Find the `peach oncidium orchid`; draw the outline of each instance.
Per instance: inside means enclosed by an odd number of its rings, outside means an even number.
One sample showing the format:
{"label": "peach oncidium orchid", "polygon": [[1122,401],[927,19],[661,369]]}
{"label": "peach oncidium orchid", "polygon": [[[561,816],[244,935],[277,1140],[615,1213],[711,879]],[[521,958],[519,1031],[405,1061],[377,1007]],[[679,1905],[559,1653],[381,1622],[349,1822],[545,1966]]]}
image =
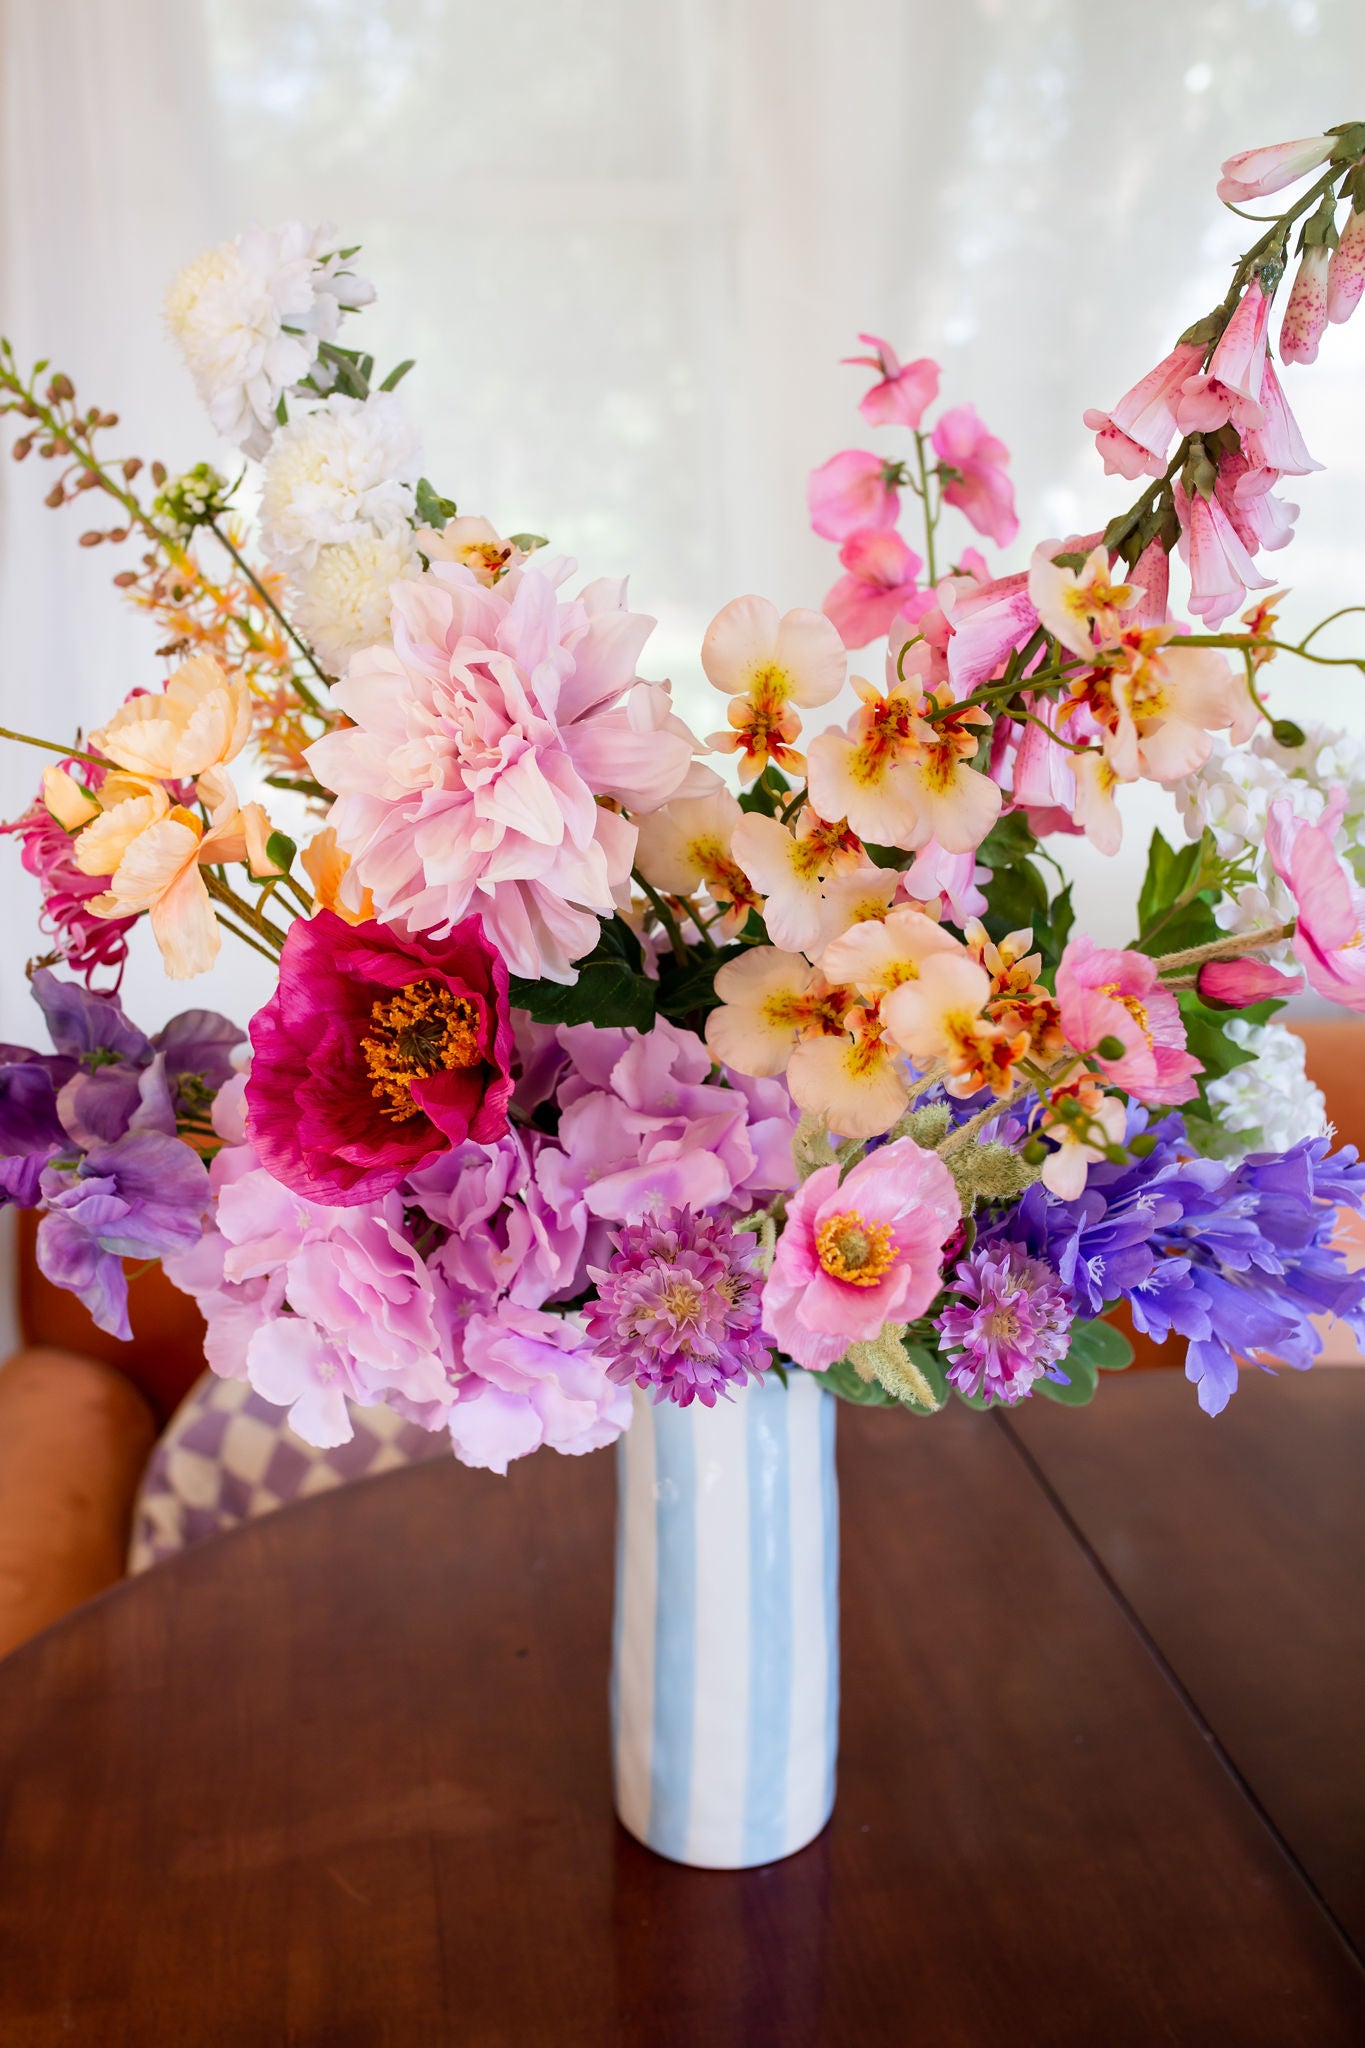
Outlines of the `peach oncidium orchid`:
{"label": "peach oncidium orchid", "polygon": [[677,798],[638,820],[637,872],[653,887],[673,897],[687,898],[703,884],[722,913],[717,928],[728,938],[738,934],[753,909],[763,910],[762,898],[732,854],[732,841],[744,814],[734,796],[722,787],[707,796]]}
{"label": "peach oncidium orchid", "polygon": [[870,869],[859,842],[842,820],[828,824],[808,807],[799,814],[793,830],[779,820],[755,812],[741,816],[734,828],[731,850],[733,857],[755,888],[766,900],[765,919],[769,936],[782,950],[817,954],[829,923],[824,884],[831,878]]}
{"label": "peach oncidium orchid", "polygon": [[760,1079],[783,1074],[798,1042],[807,1036],[841,1035],[854,992],[832,984],[800,954],[760,945],[720,965],[713,986],[721,1004],[706,1019],[706,1042],[715,1059],[737,1071]]}
{"label": "peach oncidium orchid", "polygon": [[846,653],[838,629],[821,613],[798,607],[780,616],[770,600],[746,595],[729,602],[712,621],[704,637],[701,654],[703,668],[712,686],[732,699],[727,712],[730,730],[711,735],[709,743],[715,751],[737,753],[741,778],[749,780],[769,765],[801,773],[806,763],[793,744],[801,732],[799,709],[821,706],[835,697],[846,679]]}

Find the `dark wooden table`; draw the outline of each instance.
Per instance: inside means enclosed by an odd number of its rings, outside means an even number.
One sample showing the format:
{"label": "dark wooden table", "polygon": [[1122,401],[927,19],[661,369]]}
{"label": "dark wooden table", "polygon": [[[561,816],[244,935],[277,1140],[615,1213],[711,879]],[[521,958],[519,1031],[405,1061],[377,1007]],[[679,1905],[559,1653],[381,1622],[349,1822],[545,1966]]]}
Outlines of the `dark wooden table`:
{"label": "dark wooden table", "polygon": [[113,1592],[0,1665],[0,2043],[129,2045],[385,2044],[925,2044],[1358,2048],[1365,2039],[1365,1373],[1323,1371],[1309,1379],[1249,1377],[1226,1417],[1209,1424],[1175,1374],[1107,1381],[1084,1413],[1038,1404],[1008,1421],[955,1408],[931,1424],[847,1409],[840,1416],[844,1525],[844,1707],[840,1802],[826,1835],[790,1862],[747,1874],[696,1873],[655,1860],[612,1821],[605,1703],[613,1483],[610,1457],[528,1460],[506,1482],[439,1463],[306,1503]]}

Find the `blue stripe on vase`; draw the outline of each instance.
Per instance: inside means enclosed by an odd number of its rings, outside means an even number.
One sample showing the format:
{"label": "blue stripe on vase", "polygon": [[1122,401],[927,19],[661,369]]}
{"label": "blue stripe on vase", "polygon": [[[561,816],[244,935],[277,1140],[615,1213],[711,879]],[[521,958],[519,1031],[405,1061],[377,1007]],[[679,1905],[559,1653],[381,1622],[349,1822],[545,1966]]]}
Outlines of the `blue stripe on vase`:
{"label": "blue stripe on vase", "polygon": [[746,1790],[742,1857],[747,1865],[773,1860],[784,1853],[787,1817],[786,1798],[792,1703],[793,1611],[789,1465],[789,1394],[779,1380],[772,1376],[748,1394],[746,1425],[749,1539],[749,1675]]}
{"label": "blue stripe on vase", "polygon": [[840,1686],[839,1597],[839,1530],[837,1473],[835,1451],[836,1398],[821,1389],[819,1422],[824,1559],[824,1596],[827,1670],[826,1747],[828,1760],[825,1803],[827,1813],[834,1801],[838,1745]]}
{"label": "blue stripe on vase", "polygon": [[617,1483],[616,1506],[612,1655],[609,1683],[609,1707],[614,1777],[617,1769],[617,1748],[620,1724],[620,1672],[622,1635],[624,1619],[627,1546],[625,1536],[629,1483],[626,1435],[617,1439],[615,1454]]}
{"label": "blue stripe on vase", "polygon": [[686,1840],[691,1792],[692,1725],[695,1680],[696,1546],[696,1466],[694,1420],[688,1411],[663,1402],[655,1408],[656,1585],[669,1591],[656,1607],[649,1841],[661,1854],[682,1860]]}

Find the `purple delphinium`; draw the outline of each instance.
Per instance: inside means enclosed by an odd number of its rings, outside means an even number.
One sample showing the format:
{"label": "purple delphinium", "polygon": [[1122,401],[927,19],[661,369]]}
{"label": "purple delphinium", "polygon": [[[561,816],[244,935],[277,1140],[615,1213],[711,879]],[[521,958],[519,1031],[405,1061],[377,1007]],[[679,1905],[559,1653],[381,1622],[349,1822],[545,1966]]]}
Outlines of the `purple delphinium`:
{"label": "purple delphinium", "polygon": [[613,1381],[653,1390],[655,1400],[669,1399],[684,1407],[697,1398],[710,1407],[731,1384],[762,1373],[769,1349],[760,1332],[760,1308],[752,1242],[737,1236],[726,1217],[684,1209],[623,1227],[612,1238],[615,1251],[608,1267],[587,1269],[599,1293],[585,1308],[588,1334]]}
{"label": "purple delphinium", "polygon": [[949,1285],[954,1295],[936,1322],[947,1354],[946,1378],[963,1393],[1010,1405],[1027,1396],[1042,1376],[1065,1384],[1067,1375],[1057,1367],[1069,1346],[1072,1314],[1069,1297],[1052,1267],[1004,1237],[978,1247],[956,1267]]}
{"label": "purple delphinium", "polygon": [[1138,1108],[1130,1112],[1128,1138],[1142,1135],[1154,1141],[1149,1155],[1125,1166],[1096,1165],[1078,1199],[1063,1203],[1036,1185],[991,1235],[1022,1241],[1033,1255],[1047,1260],[1072,1292],[1079,1312],[1093,1317],[1109,1301],[1127,1299],[1137,1328],[1162,1343],[1171,1333],[1187,1341],[1186,1372],[1206,1413],[1218,1414],[1236,1388],[1238,1362],[1265,1356],[1299,1370],[1309,1368],[1323,1348],[1311,1316],[1332,1313],[1365,1336],[1365,1270],[1353,1273],[1332,1245],[1338,1206],[1365,1207],[1365,1169],[1352,1146],[1332,1153],[1327,1138],[1305,1140],[1284,1154],[1253,1154],[1234,1165],[1192,1156],[1178,1114],[1151,1123]]}

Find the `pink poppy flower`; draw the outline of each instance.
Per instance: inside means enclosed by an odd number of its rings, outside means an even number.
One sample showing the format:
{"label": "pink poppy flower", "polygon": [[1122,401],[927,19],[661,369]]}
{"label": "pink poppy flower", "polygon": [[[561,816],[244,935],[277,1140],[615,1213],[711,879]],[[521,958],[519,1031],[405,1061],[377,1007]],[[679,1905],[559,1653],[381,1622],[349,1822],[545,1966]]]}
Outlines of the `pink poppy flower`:
{"label": "pink poppy flower", "polygon": [[869,422],[917,429],[925,411],[938,395],[940,374],[939,365],[926,357],[902,365],[890,344],[876,336],[864,333],[857,337],[872,350],[872,354],[841,359],[844,363],[867,367],[878,372],[878,380],[860,400],[859,410]]}
{"label": "pink poppy flower", "polygon": [[1297,181],[1328,160],[1337,141],[1336,135],[1324,134],[1243,151],[1225,160],[1217,190],[1220,199],[1237,206],[1275,191]]}
{"label": "pink poppy flower", "polygon": [[1241,604],[1248,589],[1269,589],[1271,580],[1260,576],[1248,551],[1234,529],[1218,499],[1206,499],[1197,492],[1192,500],[1179,482],[1174,486],[1174,498],[1181,525],[1179,550],[1191,573],[1190,609],[1203,619],[1209,631],[1215,631]]}
{"label": "pink poppy flower", "polygon": [[1365,895],[1336,854],[1334,839],[1345,806],[1345,792],[1337,787],[1319,824],[1311,825],[1294,815],[1287,801],[1280,798],[1270,805],[1265,840],[1273,867],[1294,897],[1298,923],[1293,940],[1294,951],[1305,970],[1309,984],[1320,995],[1353,1010],[1365,1012]]}
{"label": "pink poppy flower", "polygon": [[1181,433],[1212,431],[1230,421],[1240,429],[1260,424],[1264,416],[1260,395],[1266,352],[1270,302],[1255,278],[1242,295],[1213,352],[1206,371],[1188,377],[1176,407],[1176,423]]}
{"label": "pink poppy flower", "polygon": [[1355,310],[1365,289],[1365,212],[1352,210],[1330,260],[1328,276],[1328,319],[1334,323],[1345,322]]}
{"label": "pink poppy flower", "polygon": [[[1160,984],[1156,965],[1148,956],[1132,951],[1097,947],[1086,934],[1066,945],[1058,971],[1056,985],[1063,1034],[1075,1050],[1096,1060],[1105,1081],[1146,1103],[1175,1106],[1188,1100],[1197,1092],[1194,1077],[1204,1069],[1185,1049],[1185,1029],[1175,996]],[[1110,1060],[1097,1050],[1106,1039],[1116,1039],[1125,1047],[1121,1056]]]}
{"label": "pink poppy flower", "polygon": [[1318,242],[1305,247],[1291,290],[1280,332],[1280,353],[1283,361],[1310,364],[1316,361],[1319,345],[1328,323],[1328,278],[1332,252],[1326,244]]}
{"label": "pink poppy flower", "polygon": [[354,926],[329,911],[294,922],[284,943],[276,991],[250,1024],[254,1057],[247,1089],[248,1133],[263,1164],[282,1185],[312,1201],[345,1207],[371,1201],[398,1186],[405,1176],[467,1138],[491,1144],[506,1132],[512,1043],[506,966],[471,918],[440,941],[411,941],[378,924]]}
{"label": "pink poppy flower", "polygon": [[857,1164],[841,1183],[837,1166],[822,1168],[788,1202],[787,1220],[763,1294],[764,1328],[785,1355],[811,1370],[825,1370],[843,1356],[851,1342],[875,1340],[886,1323],[908,1323],[926,1310],[940,1289],[943,1247],[962,1218],[960,1202],[948,1168],[934,1155],[901,1138]]}
{"label": "pink poppy flower", "polygon": [[1204,350],[1199,344],[1181,342],[1118,401],[1111,413],[1089,408],[1083,415],[1084,424],[1096,434],[1096,447],[1103,460],[1106,474],[1119,474],[1132,481],[1144,475],[1163,477],[1171,444],[1177,432],[1176,409],[1185,383],[1202,365]]}
{"label": "pink poppy flower", "polygon": [[1270,999],[1284,1000],[1303,989],[1299,977],[1285,974],[1263,959],[1248,956],[1227,960],[1206,961],[1200,968],[1197,977],[1198,993],[1205,1003],[1239,1009]]}
{"label": "pink poppy flower", "polygon": [[895,528],[899,514],[899,493],[887,476],[897,468],[870,451],[848,450],[838,453],[812,472],[808,481],[808,505],[812,528],[819,536],[840,542],[861,529]]}
{"label": "pink poppy flower", "polygon": [[839,559],[847,572],[828,592],[821,609],[837,628],[847,648],[859,648],[887,634],[895,618],[920,595],[916,579],[923,564],[895,530],[875,528],[856,531],[841,546]]}
{"label": "pink poppy flower", "polygon": [[932,431],[932,443],[941,463],[960,474],[943,485],[943,500],[962,511],[976,529],[1000,546],[1010,545],[1018,531],[1013,488],[1008,472],[1009,455],[1005,445],[989,433],[969,403],[941,414]]}

